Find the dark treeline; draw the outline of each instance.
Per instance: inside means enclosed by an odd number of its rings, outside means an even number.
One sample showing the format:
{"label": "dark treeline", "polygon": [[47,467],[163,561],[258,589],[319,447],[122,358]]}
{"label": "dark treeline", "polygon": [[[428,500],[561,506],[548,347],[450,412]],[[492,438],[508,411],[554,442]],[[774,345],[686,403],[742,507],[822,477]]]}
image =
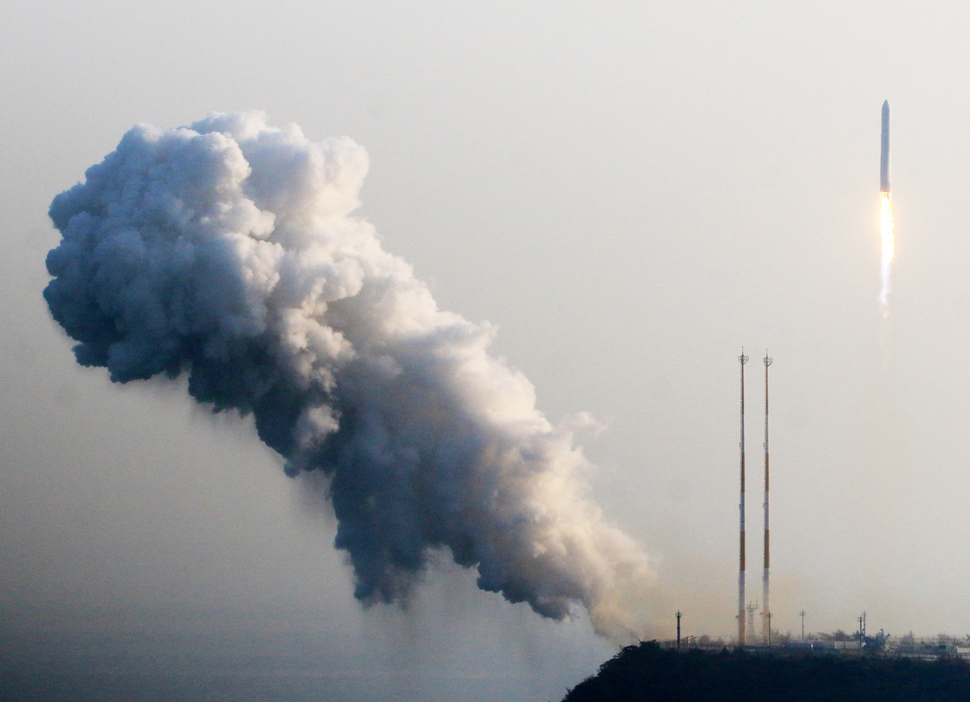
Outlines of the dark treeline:
{"label": "dark treeline", "polygon": [[828,655],[757,655],[738,651],[711,653],[694,650],[682,652],[662,648],[654,642],[645,642],[635,646],[629,646],[601,666],[597,675],[582,682],[567,694],[562,702],[654,702],[708,700],[719,702],[833,702],[868,699],[884,702],[937,702],[970,700],[970,665],[962,661],[945,658],[933,661],[862,656]]}

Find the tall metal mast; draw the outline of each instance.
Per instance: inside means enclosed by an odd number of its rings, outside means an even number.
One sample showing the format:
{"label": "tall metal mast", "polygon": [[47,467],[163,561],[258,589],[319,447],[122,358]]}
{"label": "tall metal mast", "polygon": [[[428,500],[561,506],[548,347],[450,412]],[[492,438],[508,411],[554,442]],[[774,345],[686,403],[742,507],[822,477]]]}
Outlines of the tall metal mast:
{"label": "tall metal mast", "polygon": [[749,358],[743,353],[743,346],[739,358],[741,368],[740,381],[740,497],[739,510],[740,514],[739,557],[739,574],[738,625],[738,646],[744,646],[746,642],[745,563],[745,452],[744,429],[744,367]]}
{"label": "tall metal mast", "polygon": [[765,430],[764,449],[765,453],[764,474],[764,553],[763,576],[763,605],[762,609],[763,623],[763,637],[766,644],[770,642],[770,620],[771,616],[769,603],[770,577],[769,501],[769,430],[768,369],[774,360],[767,355],[767,350],[764,358],[765,370]]}

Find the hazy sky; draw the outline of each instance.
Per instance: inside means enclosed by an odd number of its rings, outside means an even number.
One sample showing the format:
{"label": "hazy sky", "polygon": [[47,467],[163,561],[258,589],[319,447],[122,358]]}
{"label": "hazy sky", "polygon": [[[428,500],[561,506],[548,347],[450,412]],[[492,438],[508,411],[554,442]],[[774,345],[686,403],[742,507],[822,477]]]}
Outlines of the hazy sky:
{"label": "hazy sky", "polygon": [[[0,230],[6,250],[0,261],[0,413],[0,608],[23,625],[66,620],[138,627],[141,616],[214,617],[264,628],[284,614],[317,633],[335,671],[372,659],[379,673],[354,678],[356,700],[420,679],[413,700],[454,695],[432,669],[476,678],[486,698],[514,678],[520,698],[556,697],[611,654],[583,620],[559,626],[475,589],[470,574],[434,573],[408,616],[382,607],[362,613],[352,596],[351,571],[331,546],[335,524],[256,439],[249,421],[210,417],[165,383],[112,385],[101,370],[80,369],[42,299],[45,253],[60,240],[45,214],[53,196],[74,184],[138,121],[177,127],[216,111],[263,108],[273,124],[299,123],[311,139],[350,135],[371,154],[360,214],[378,227],[386,248],[412,262],[443,308],[500,326],[494,349],[535,383],[539,407],[553,420],[586,409],[609,426],[605,434],[582,440],[596,466],[591,490],[609,518],[644,545],[691,634],[735,632],[738,448],[738,352],[748,351],[749,595],[760,599],[762,368],[758,355],[772,355],[772,611],[777,629],[797,631],[804,608],[808,630],[852,629],[864,609],[871,630],[970,633],[965,593],[970,576],[970,365],[964,361],[970,337],[970,228],[958,212],[970,182],[970,7],[960,3],[861,3],[421,2],[47,3],[7,0],[0,9]],[[892,176],[897,245],[888,323],[879,312],[879,119],[883,99],[892,106]]]}

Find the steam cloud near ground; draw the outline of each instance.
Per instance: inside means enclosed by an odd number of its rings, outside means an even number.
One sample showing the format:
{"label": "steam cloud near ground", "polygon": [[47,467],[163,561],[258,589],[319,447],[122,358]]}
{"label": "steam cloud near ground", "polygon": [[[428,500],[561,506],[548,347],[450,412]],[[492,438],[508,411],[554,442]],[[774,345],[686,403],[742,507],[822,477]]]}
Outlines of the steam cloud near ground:
{"label": "steam cloud near ground", "polygon": [[191,397],[215,410],[252,414],[261,440],[285,458],[288,475],[319,469],[329,478],[329,495],[338,523],[335,547],[347,551],[355,573],[355,596],[365,603],[404,602],[437,551],[445,546],[459,565],[478,568],[478,587],[530,605],[539,614],[559,620],[585,606],[598,632],[617,640],[634,631],[636,614],[628,604],[644,597],[653,578],[645,556],[631,539],[605,521],[580,475],[589,467],[568,426],[554,426],[537,410],[531,382],[487,351],[495,330],[440,309],[405,260],[384,251],[371,224],[352,215],[369,161],[363,149],[347,137],[311,143],[297,126],[270,128],[261,113],[213,114],[187,128],[164,129],[142,124],[127,132],[114,152],[86,172],[86,180],[54,198],[49,214],[64,239],[46,258],[52,280],[43,292],[53,316],[76,341],[76,361],[85,366],[104,366],[116,383],[186,374]]}

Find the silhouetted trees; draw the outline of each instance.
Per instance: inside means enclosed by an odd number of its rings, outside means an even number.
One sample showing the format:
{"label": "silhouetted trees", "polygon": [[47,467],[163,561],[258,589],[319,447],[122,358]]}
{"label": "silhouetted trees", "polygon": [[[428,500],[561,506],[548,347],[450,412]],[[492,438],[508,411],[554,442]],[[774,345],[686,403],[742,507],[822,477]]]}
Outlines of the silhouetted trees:
{"label": "silhouetted trees", "polygon": [[970,699],[970,666],[961,660],[943,659],[932,661],[861,656],[819,655],[757,655],[740,651],[711,653],[695,650],[680,652],[661,648],[655,641],[625,648],[601,666],[598,674],[581,683],[568,693],[562,702],[685,702],[697,700],[716,702],[855,702],[863,698],[883,702],[965,702]]}

